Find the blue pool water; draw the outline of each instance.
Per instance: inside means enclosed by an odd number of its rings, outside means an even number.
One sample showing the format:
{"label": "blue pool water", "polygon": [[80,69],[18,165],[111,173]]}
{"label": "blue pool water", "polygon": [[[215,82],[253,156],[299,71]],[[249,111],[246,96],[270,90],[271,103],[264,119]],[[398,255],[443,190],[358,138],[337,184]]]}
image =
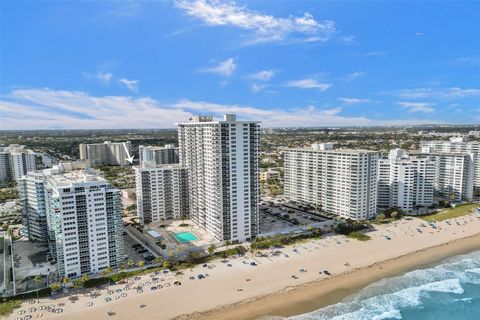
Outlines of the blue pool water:
{"label": "blue pool water", "polygon": [[183,232],[181,233],[176,233],[175,236],[176,240],[180,242],[181,243],[185,243],[195,241],[199,239],[191,232]]}
{"label": "blue pool water", "polygon": [[414,320],[480,320],[480,251],[469,254],[453,257],[434,267],[416,270],[397,277],[380,280],[341,302],[310,313],[288,318],[298,320],[389,320],[397,319]]}

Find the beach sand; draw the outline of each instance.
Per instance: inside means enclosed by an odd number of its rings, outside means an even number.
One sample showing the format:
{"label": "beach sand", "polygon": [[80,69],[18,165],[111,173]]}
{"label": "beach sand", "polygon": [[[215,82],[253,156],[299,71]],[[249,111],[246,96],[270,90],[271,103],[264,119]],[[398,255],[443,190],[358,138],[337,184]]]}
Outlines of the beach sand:
{"label": "beach sand", "polygon": [[[321,239],[283,248],[280,256],[233,258],[228,261],[231,267],[220,261],[210,262],[210,268],[198,266],[190,270],[184,270],[182,276],[165,275],[163,284],[178,280],[182,282],[182,286],[172,286],[154,291],[150,290],[150,285],[145,286],[143,294],[135,290],[123,291],[129,296],[105,303],[106,292],[94,299],[85,294],[79,294],[79,300],[73,303],[64,297],[56,300],[42,299],[36,306],[65,303],[62,315],[43,311],[43,318],[74,319],[253,319],[265,316],[289,316],[315,310],[323,306],[334,303],[374,281],[399,274],[416,268],[437,262],[447,257],[480,249],[480,221],[473,214],[465,217],[439,222],[436,230],[430,227],[420,227],[422,220],[415,218],[409,221],[404,219],[392,224],[378,226],[369,234],[374,239],[363,242],[337,235],[328,235]],[[189,280],[190,276],[201,274],[210,274],[206,279]],[[135,283],[152,280],[147,274]],[[20,309],[16,309],[10,318],[16,320]],[[26,302],[21,309],[25,310],[33,306]],[[332,275],[318,274],[327,269]],[[123,288],[125,285],[114,285],[111,289]],[[88,301],[93,302],[92,307],[85,307]],[[254,260],[258,266],[249,265]],[[307,272],[299,272],[302,267]],[[110,317],[107,312],[115,312]],[[121,295],[115,293],[110,297]]]}

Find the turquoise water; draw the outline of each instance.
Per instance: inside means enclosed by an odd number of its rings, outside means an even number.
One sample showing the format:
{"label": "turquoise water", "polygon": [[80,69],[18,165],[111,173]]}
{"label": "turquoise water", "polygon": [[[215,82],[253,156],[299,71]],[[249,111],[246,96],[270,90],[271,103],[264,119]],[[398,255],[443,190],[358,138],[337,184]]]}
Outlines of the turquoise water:
{"label": "turquoise water", "polygon": [[288,319],[303,320],[390,320],[396,319],[415,320],[480,320],[480,250],[471,254],[453,257],[434,267],[412,271],[401,276],[381,280],[365,288],[355,295],[341,302],[310,313],[293,317]]}
{"label": "turquoise water", "polygon": [[181,243],[183,243],[195,241],[199,239],[191,232],[184,232],[180,233],[176,233],[175,235],[175,238]]}

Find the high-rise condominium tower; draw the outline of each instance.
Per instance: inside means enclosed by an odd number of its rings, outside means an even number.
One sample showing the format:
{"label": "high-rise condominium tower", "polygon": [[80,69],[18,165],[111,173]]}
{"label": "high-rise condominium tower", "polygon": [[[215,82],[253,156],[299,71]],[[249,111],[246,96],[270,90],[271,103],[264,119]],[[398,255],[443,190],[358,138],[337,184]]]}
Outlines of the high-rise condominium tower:
{"label": "high-rise condominium tower", "polygon": [[473,159],[474,173],[474,191],[480,196],[480,141],[469,141],[464,137],[454,137],[447,141],[436,140],[432,141],[422,141],[421,144],[422,152],[429,153],[465,153],[472,154]]}
{"label": "high-rise condominium tower", "polygon": [[187,122],[179,124],[178,129],[180,154],[180,164],[188,169],[189,206],[190,216],[197,224],[204,228],[219,241],[247,241],[252,239],[258,234],[259,220],[258,210],[259,200],[259,159],[258,155],[259,141],[259,123],[254,121],[237,121],[235,115],[225,115],[224,121],[216,121],[208,116],[194,116]]}
{"label": "high-rise condominium tower", "polygon": [[435,171],[435,162],[428,158],[409,157],[402,149],[396,149],[391,151],[387,159],[379,159],[378,196],[377,205],[379,209],[398,208],[409,214],[415,213],[423,207],[429,207],[433,202]]}
{"label": "high-rise condominium tower", "polygon": [[285,153],[285,196],[290,200],[302,204],[308,204],[329,213],[352,219],[366,219],[375,217],[376,213],[377,189],[377,164],[379,153],[365,150],[335,150],[332,144],[313,144],[311,148],[287,149]]}
{"label": "high-rise condominium tower", "polygon": [[22,219],[22,224],[28,229],[29,240],[37,242],[46,243],[48,242],[47,229],[47,223],[45,197],[45,173],[41,172],[30,172],[19,180],[18,185],[19,197]]}
{"label": "high-rise condominium tower", "polygon": [[145,162],[151,162],[155,164],[170,164],[179,163],[179,149],[171,144],[167,144],[163,147],[149,146],[142,146],[144,145],[139,146],[139,156],[140,164],[143,164]]}
{"label": "high-rise condominium tower", "polygon": [[135,173],[137,208],[138,215],[141,223],[146,224],[152,222],[184,218],[188,217],[188,199],[187,176],[187,169],[177,164],[170,164],[160,165],[144,162],[140,167],[134,167]]}
{"label": "high-rise condominium tower", "polygon": [[6,185],[8,182],[13,180],[18,181],[21,177],[29,172],[36,170],[36,155],[33,151],[29,149],[25,149],[22,145],[13,144],[7,147],[0,147],[0,185]]}
{"label": "high-rise condominium tower", "polygon": [[120,190],[111,187],[107,181],[94,172],[73,171],[49,175],[45,178],[45,199],[50,253],[52,257],[58,264],[59,275],[71,278],[78,277],[86,273],[94,274],[108,267],[116,268],[124,259],[124,249],[122,233],[121,206]]}

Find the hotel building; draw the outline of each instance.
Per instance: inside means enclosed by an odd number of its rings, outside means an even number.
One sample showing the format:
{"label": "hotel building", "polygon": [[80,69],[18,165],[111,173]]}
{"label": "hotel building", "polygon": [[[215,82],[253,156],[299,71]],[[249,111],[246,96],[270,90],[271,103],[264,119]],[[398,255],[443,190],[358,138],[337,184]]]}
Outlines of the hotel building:
{"label": "hotel building", "polygon": [[377,190],[377,170],[379,153],[365,150],[334,150],[332,143],[326,144],[313,144],[311,148],[287,149],[285,153],[285,183],[284,187],[286,199],[297,203],[312,205],[320,210],[346,218],[357,219],[368,219],[376,216]]}
{"label": "hotel building", "polygon": [[235,115],[227,114],[222,121],[217,121],[209,116],[194,116],[187,122],[178,124],[180,165],[188,169],[188,191],[190,216],[193,221],[203,228],[219,241],[236,241],[240,242],[252,240],[259,232],[259,150],[259,123],[254,121],[237,121]]}

